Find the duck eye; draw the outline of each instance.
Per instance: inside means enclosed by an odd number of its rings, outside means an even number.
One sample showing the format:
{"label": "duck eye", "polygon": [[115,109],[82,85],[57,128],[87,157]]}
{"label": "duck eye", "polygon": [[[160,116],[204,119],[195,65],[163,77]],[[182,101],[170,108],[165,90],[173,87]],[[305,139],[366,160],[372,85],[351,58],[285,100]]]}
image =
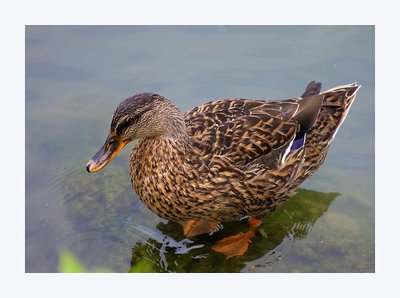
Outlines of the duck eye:
{"label": "duck eye", "polygon": [[130,117],[125,120],[116,127],[116,134],[120,136],[126,128],[133,125],[139,120],[140,116],[141,115],[135,115],[137,116]]}

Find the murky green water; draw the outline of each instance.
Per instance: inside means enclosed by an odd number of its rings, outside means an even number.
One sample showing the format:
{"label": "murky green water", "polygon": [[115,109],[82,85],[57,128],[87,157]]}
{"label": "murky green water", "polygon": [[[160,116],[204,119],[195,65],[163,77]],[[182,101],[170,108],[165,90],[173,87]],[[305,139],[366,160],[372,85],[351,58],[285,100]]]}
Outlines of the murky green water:
{"label": "murky green water", "polygon": [[[162,27],[158,26],[104,27],[28,26],[26,30],[26,272],[58,272],[59,252],[67,248],[88,268],[102,267],[117,272],[372,272],[375,267],[374,230],[374,28],[370,26],[200,26]],[[129,95],[146,91],[158,92],[175,102],[184,111],[208,100],[232,97],[280,99],[298,96],[310,80],[321,80],[324,89],[356,81],[362,84],[357,99],[331,148],[325,163],[314,177],[301,185],[301,190],[264,221],[245,256],[227,259],[209,249],[216,240],[247,229],[246,222],[224,224],[222,230],[210,236],[206,235],[186,239],[177,224],[162,220],[146,209],[131,191],[128,166],[129,145],[103,172],[92,174],[85,173],[85,163],[100,147],[107,133],[112,114],[117,104]]]}

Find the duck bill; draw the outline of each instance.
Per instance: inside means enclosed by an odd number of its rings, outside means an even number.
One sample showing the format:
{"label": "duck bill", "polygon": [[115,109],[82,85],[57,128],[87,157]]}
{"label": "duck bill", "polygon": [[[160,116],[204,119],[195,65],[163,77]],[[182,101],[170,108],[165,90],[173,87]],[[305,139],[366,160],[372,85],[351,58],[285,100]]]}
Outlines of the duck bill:
{"label": "duck bill", "polygon": [[105,167],[109,163],[128,142],[121,140],[114,137],[108,136],[104,144],[101,149],[97,152],[87,164],[85,169],[90,173],[99,171]]}

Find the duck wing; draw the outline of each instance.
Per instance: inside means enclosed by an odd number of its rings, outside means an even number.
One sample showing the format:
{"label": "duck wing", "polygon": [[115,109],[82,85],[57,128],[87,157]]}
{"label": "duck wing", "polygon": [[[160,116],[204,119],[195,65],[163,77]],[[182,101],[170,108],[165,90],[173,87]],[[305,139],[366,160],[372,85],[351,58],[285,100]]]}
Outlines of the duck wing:
{"label": "duck wing", "polygon": [[298,134],[310,128],[316,120],[322,104],[323,95],[312,95],[305,98],[297,98],[280,101],[271,101],[247,99],[230,99],[213,101],[194,108],[185,114],[185,120],[188,131],[192,138],[194,145],[202,156],[223,156],[229,159],[237,166],[242,167],[262,158],[264,163],[268,161],[267,155],[274,160],[272,164],[283,158],[283,153],[293,142]]}

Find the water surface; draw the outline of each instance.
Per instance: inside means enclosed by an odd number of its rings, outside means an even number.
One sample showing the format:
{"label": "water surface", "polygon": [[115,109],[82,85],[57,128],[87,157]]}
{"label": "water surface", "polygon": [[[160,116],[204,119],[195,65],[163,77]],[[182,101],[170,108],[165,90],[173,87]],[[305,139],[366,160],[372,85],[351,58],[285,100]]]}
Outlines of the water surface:
{"label": "water surface", "polygon": [[[99,267],[118,272],[374,272],[374,27],[368,26],[27,26],[26,31],[26,272],[57,272],[60,252],[68,248],[88,269]],[[322,81],[324,89],[356,81],[363,85],[347,118],[335,139],[325,163],[314,177],[303,183],[298,193],[264,221],[245,256],[228,259],[210,250],[211,244],[221,237],[247,229],[246,222],[226,223],[220,232],[188,239],[184,237],[175,223],[165,221],[148,211],[132,192],[128,172],[128,155],[133,145],[127,146],[115,160],[99,174],[85,173],[85,164],[100,147],[106,136],[113,111],[120,101],[133,94],[148,91],[157,92],[170,99],[183,111],[210,100],[231,97],[277,99],[299,96],[310,80]]]}

